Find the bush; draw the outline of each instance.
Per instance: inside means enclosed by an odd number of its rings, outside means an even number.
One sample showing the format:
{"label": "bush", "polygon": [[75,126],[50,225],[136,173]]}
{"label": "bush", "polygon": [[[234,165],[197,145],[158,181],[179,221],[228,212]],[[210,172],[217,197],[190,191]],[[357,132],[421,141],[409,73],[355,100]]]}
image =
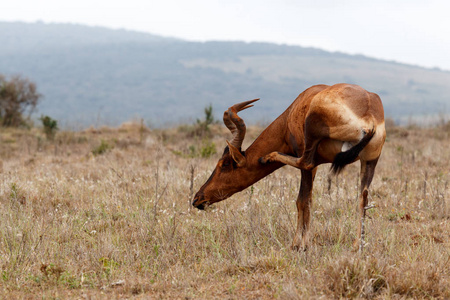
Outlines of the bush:
{"label": "bush", "polygon": [[112,149],[112,146],[105,141],[106,140],[101,140],[101,144],[97,147],[92,150],[93,155],[95,156],[100,155],[105,153],[111,149]]}
{"label": "bush", "polygon": [[48,116],[42,116],[40,119],[42,123],[44,132],[46,135],[47,139],[52,140],[53,140],[57,130],[58,130],[58,128],[57,121]]}
{"label": "bush", "polygon": [[209,141],[204,141],[200,150],[200,156],[204,158],[207,158],[217,153],[215,144],[213,142]]}
{"label": "bush", "polygon": [[186,148],[182,151],[172,150],[172,153],[178,156],[180,156],[186,158],[195,158],[197,157],[208,158],[217,153],[215,143],[213,142],[209,139],[204,139],[201,144],[197,148],[196,146],[191,144],[188,148]]}

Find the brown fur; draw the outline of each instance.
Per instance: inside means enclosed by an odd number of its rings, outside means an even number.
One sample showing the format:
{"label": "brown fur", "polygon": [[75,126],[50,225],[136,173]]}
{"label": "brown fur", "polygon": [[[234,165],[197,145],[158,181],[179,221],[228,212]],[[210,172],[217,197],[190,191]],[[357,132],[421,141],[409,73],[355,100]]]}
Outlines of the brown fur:
{"label": "brown fur", "polygon": [[[297,200],[298,216],[297,230],[293,243],[295,249],[306,249],[309,225],[312,188],[317,165],[333,162],[337,154],[341,153],[344,143],[349,143],[354,147],[362,140],[366,133],[374,131],[371,137],[356,153],[356,159],[361,160],[361,180],[360,213],[363,221],[367,204],[367,192],[385,139],[384,116],[383,106],[378,95],[368,92],[357,85],[339,84],[333,86],[321,85],[312,86],[300,94],[297,98],[273,123],[268,126],[245,152],[236,147],[241,145],[245,128],[244,121],[235,114],[234,118],[238,128],[243,128],[240,132],[233,133],[234,125],[228,126],[234,135],[234,142],[230,144],[219,161],[212,175],[195,196],[193,205],[201,209],[208,205],[225,199],[251,185],[284,165],[290,165],[302,170],[302,178],[299,196]],[[245,107],[244,102],[233,107]],[[357,231],[361,234],[361,222]],[[354,243],[359,246],[359,239]],[[228,111],[233,111],[232,107]],[[224,119],[225,123],[230,123]]]}

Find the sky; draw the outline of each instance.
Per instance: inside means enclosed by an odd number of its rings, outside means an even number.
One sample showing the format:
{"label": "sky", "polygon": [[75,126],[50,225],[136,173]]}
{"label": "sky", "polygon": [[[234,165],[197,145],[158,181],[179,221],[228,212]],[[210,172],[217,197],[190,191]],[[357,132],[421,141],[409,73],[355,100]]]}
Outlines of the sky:
{"label": "sky", "polygon": [[133,30],[193,41],[228,41],[265,42],[321,48],[325,50],[365,55],[371,57],[432,68],[438,68],[450,71],[450,1],[444,0],[341,0],[337,1],[327,0],[175,0],[129,0],[125,1],[109,0],[15,0],[2,3],[0,11],[0,21],[14,21],[56,23],[72,23],[112,28]]}

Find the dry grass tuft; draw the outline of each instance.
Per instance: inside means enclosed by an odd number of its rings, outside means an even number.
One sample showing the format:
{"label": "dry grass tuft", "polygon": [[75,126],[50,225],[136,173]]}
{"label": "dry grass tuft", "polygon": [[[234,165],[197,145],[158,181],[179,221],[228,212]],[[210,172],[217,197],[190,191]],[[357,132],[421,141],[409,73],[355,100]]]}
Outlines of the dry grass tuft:
{"label": "dry grass tuft", "polygon": [[352,256],[350,257],[343,257],[330,264],[325,271],[325,276],[329,278],[328,287],[329,289],[336,298],[348,298],[363,297],[372,298],[376,296],[385,288],[387,288],[387,282],[383,275],[385,272],[386,266],[374,257],[371,257],[364,260],[357,256]]}
{"label": "dry grass tuft", "polygon": [[[328,166],[321,167],[316,177],[313,198],[311,245],[307,252],[292,252],[290,248],[296,224],[295,202],[300,182],[299,171],[285,167],[246,190],[204,212],[191,208],[192,195],[207,179],[222,150],[209,151],[210,158],[201,158],[203,140],[190,138],[183,128],[153,131],[134,123],[115,128],[90,129],[83,132],[58,132],[54,141],[47,141],[39,130],[1,129],[0,134],[0,259],[0,298],[117,298],[252,299],[383,298],[450,298],[449,180],[450,142],[448,126],[425,129],[392,127],[369,194],[369,201],[377,206],[368,212],[367,229],[367,246],[362,256],[351,251],[356,229],[359,162],[347,167],[339,177],[332,179],[329,192]],[[206,146],[223,145],[228,133],[220,126],[211,126],[212,141]],[[257,136],[262,128],[249,128],[245,147]]]}

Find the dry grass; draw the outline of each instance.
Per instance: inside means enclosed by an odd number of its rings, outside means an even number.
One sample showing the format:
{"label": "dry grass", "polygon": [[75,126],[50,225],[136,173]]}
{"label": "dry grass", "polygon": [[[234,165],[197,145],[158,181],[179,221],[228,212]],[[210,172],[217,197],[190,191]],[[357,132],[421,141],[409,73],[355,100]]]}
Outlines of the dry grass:
{"label": "dry grass", "polygon": [[[427,298],[448,299],[450,295],[450,224],[448,203],[449,191],[450,132],[448,128],[419,129],[391,128],[372,186],[370,199],[377,207],[370,211],[366,227],[368,245],[362,255],[352,252],[351,246],[356,230],[357,182],[359,163],[347,167],[339,178],[335,178],[328,194],[328,166],[322,166],[315,181],[311,246],[307,253],[290,251],[296,219],[295,201],[300,179],[298,170],[285,167],[246,190],[204,212],[192,209],[190,205],[192,195],[208,177],[218,158],[217,154],[210,158],[187,158],[189,146],[201,141],[192,142],[176,129],[153,132],[129,125],[121,128],[58,133],[54,142],[47,142],[39,131],[4,130],[0,132],[1,177],[0,202],[0,298],[69,298],[102,299],[110,298],[241,299],[376,298],[382,299]],[[224,146],[225,131],[220,127],[214,129],[216,145]],[[257,135],[258,129],[253,128],[248,132],[247,144]],[[104,151],[96,152],[103,141]]]}

